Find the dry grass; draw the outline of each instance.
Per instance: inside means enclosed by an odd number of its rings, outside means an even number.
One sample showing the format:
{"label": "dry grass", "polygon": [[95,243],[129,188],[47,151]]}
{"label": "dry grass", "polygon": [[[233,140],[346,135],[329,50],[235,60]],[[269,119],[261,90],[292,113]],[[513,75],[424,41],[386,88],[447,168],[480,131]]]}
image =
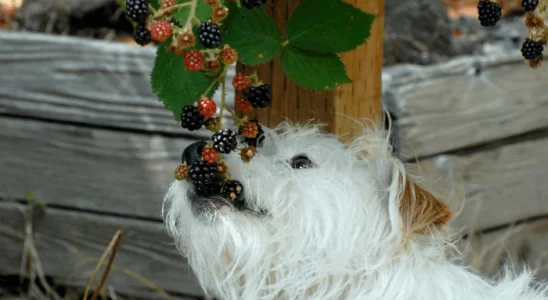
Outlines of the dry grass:
{"label": "dry grass", "polygon": [[[24,286],[23,280],[27,278],[29,283],[25,289],[19,296],[31,299],[44,300],[63,300],[90,299],[94,300],[98,299],[110,299],[115,300],[123,298],[115,292],[114,287],[106,284],[108,276],[111,270],[115,270],[125,275],[134,279],[138,282],[156,293],[165,299],[173,299],[170,294],[146,278],[127,269],[115,265],[114,262],[123,234],[122,230],[117,231],[99,259],[93,258],[84,259],[80,264],[95,263],[95,267],[89,281],[82,298],[78,294],[82,295],[77,292],[72,295],[69,294],[62,296],[49,284],[42,267],[40,256],[34,241],[33,224],[33,214],[39,213],[43,213],[44,203],[37,201],[31,196],[27,196],[30,205],[21,209],[21,213],[24,217],[24,244],[21,265],[19,274],[20,282],[20,286]],[[95,280],[101,269],[103,269],[101,277],[97,286],[93,288]],[[87,298],[92,291],[91,298]],[[108,261],[105,260],[110,253]]]}

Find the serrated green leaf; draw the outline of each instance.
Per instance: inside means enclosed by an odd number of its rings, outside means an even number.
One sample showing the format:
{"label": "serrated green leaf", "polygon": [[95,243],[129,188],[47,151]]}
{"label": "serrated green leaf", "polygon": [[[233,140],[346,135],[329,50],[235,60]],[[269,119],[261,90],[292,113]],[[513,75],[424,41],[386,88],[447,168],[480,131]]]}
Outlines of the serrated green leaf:
{"label": "serrated green leaf", "polygon": [[337,55],[333,53],[320,53],[297,49],[287,45],[284,49],[281,55],[281,63],[286,76],[302,87],[314,90],[328,90],[332,89],[338,85],[351,82],[346,73],[345,66]]}
{"label": "serrated green leaf", "polygon": [[213,84],[213,86],[206,96],[211,97],[219,87],[219,83],[212,78],[206,76],[203,72],[186,70],[182,58],[174,53],[167,52],[166,47],[171,43],[171,39],[164,43],[158,48],[157,55],[151,77],[151,82],[153,91],[170,111],[172,111],[176,120],[180,122],[180,116],[183,106],[194,103],[199,100],[200,96]]}
{"label": "serrated green leaf", "polygon": [[[196,10],[195,13],[195,17],[201,21],[206,21],[211,18],[212,13],[212,9],[210,5],[208,5],[205,1],[201,0],[197,0]],[[173,16],[178,24],[183,27],[190,15],[191,10],[191,6],[186,6],[179,9]],[[189,1],[184,1],[180,0],[180,3],[184,3]]]}
{"label": "serrated green leaf", "polygon": [[364,43],[370,34],[371,24],[376,17],[368,13],[362,11],[350,4],[345,3],[341,0],[321,0],[321,4],[316,0],[303,0],[292,14],[288,22],[286,33],[289,45],[306,50],[324,53],[343,52],[349,51]]}
{"label": "serrated green leaf", "polygon": [[[229,19],[224,34],[224,43],[228,44],[238,52],[238,60],[242,63],[248,65],[257,65],[271,60],[278,56],[282,49],[282,34],[272,18],[269,17],[263,9],[255,9],[245,13],[238,9],[236,15]],[[231,10],[228,14],[234,14],[235,12]]]}

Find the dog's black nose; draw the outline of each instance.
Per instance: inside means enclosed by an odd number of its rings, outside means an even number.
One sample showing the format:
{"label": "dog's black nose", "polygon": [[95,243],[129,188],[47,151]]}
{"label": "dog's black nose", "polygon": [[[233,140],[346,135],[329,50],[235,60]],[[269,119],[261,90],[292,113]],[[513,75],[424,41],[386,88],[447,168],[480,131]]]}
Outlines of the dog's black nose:
{"label": "dog's black nose", "polygon": [[202,157],[201,153],[203,148],[207,143],[203,141],[199,141],[191,144],[184,149],[182,156],[182,162],[186,162],[189,166],[193,164],[194,162],[199,161],[203,158]]}

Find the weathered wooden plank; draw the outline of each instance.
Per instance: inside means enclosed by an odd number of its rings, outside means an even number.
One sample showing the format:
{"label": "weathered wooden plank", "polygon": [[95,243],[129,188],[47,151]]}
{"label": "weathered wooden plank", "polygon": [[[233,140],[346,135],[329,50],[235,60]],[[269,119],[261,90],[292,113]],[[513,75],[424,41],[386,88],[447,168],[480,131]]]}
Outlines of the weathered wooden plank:
{"label": "weathered wooden plank", "polygon": [[500,275],[502,264],[509,264],[513,270],[519,272],[525,268],[537,270],[538,279],[544,280],[548,280],[548,219],[542,219],[535,221],[526,223],[501,230],[484,234],[474,235],[466,239],[461,242],[461,247],[466,250],[467,258],[475,269],[487,276],[495,276]]}
{"label": "weathered wooden plank", "polygon": [[[172,171],[179,163],[182,150],[193,140],[112,131],[29,120],[0,118],[0,166],[4,171],[0,173],[0,192],[3,197],[21,198],[30,191],[47,203],[135,216],[159,218],[162,198],[173,175]],[[465,226],[471,229],[483,229],[540,214],[548,213],[548,203],[544,200],[548,195],[543,179],[548,175],[548,159],[544,152],[548,145],[547,138],[534,141],[510,145],[469,155],[445,155],[423,161],[418,165],[410,166],[412,171],[424,177],[423,182],[426,188],[446,194],[452,189],[451,184],[460,185],[464,188],[465,204],[464,209],[455,221],[457,226]],[[456,211],[461,203],[452,203]]]}
{"label": "weathered wooden plank", "polygon": [[397,134],[396,145],[403,156],[408,158],[428,156],[446,151],[472,146],[534,130],[547,127],[548,121],[545,117],[548,111],[548,66],[544,64],[534,70],[524,63],[519,51],[494,53],[485,57],[464,57],[439,65],[424,67],[406,65],[386,68],[384,79],[386,86],[383,101],[396,117],[395,125]]}
{"label": "weathered wooden plank", "polygon": [[162,198],[173,178],[173,171],[181,161],[181,155],[184,148],[196,140],[185,138],[166,138],[156,135],[141,134],[111,131],[92,128],[28,120],[0,117],[0,170],[0,197],[22,199],[26,193],[32,192],[39,198],[47,203],[120,214],[145,217],[160,218]]}
{"label": "weathered wooden plank", "polygon": [[[152,91],[150,83],[150,75],[153,68],[156,48],[152,47],[143,48],[124,44],[70,37],[30,33],[4,31],[0,31],[0,108],[0,113],[3,113],[127,129],[182,134],[188,133],[176,123],[171,112],[165,108]],[[230,83],[235,71],[231,68],[227,77],[227,103],[232,106],[234,90]],[[215,100],[220,103],[221,92],[215,94]],[[201,136],[209,134],[204,129],[196,133]],[[226,113],[224,122],[233,122]]]}
{"label": "weathered wooden plank", "polygon": [[[183,258],[178,254],[161,223],[149,222],[122,218],[118,218],[60,209],[46,208],[44,214],[35,214],[33,221],[34,240],[45,274],[56,277],[57,282],[74,286],[86,286],[96,264],[117,230],[121,228],[124,232],[114,263],[115,267],[111,271],[107,280],[120,293],[138,296],[147,295],[146,299],[166,299],[134,278],[119,270],[128,271],[144,278],[166,291],[197,296],[204,295],[195,277]],[[6,201],[0,201],[0,253],[0,274],[18,274],[23,252],[25,218],[21,212],[26,206]]]}
{"label": "weathered wooden plank", "polygon": [[464,202],[451,200],[450,204],[455,212],[459,212],[453,223],[457,228],[463,227],[469,230],[479,230],[507,224],[519,220],[548,213],[548,191],[545,187],[545,180],[548,176],[548,158],[545,152],[548,146],[548,139],[544,138],[466,155],[444,155],[423,161],[409,167],[411,171],[423,177],[421,183],[428,189],[441,196],[458,192]]}

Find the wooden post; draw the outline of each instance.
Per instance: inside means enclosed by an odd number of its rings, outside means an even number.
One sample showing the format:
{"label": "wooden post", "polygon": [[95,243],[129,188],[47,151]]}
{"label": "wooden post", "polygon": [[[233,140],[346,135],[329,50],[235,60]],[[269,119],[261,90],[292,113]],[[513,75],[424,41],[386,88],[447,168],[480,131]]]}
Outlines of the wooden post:
{"label": "wooden post", "polygon": [[333,132],[339,134],[348,134],[345,138],[351,139],[354,134],[359,134],[359,132],[354,132],[355,126],[355,121],[351,119],[368,119],[374,122],[375,126],[380,126],[382,119],[382,80],[383,50],[384,0],[347,0],[346,2],[350,3],[366,12],[376,16],[371,28],[371,32],[370,36],[365,43],[356,49],[342,54],[341,58],[345,65],[348,75],[354,83],[343,85],[335,91],[335,106],[334,125]]}
{"label": "wooden post", "polygon": [[[353,84],[347,84],[333,91],[323,92],[311,91],[300,87],[285,76],[279,57],[268,63],[254,67],[238,65],[238,71],[249,72],[256,70],[259,76],[263,81],[272,85],[273,103],[271,107],[257,110],[252,117],[256,117],[260,122],[269,126],[275,126],[286,118],[294,122],[306,122],[310,120],[326,124],[325,131],[339,134],[350,134],[355,123],[352,119],[369,119],[380,125],[381,117],[381,78],[383,42],[384,0],[344,0],[369,13],[377,16],[371,29],[371,34],[366,43],[352,51],[342,54],[341,58],[345,64],[348,76],[353,80]],[[296,0],[278,0],[269,2],[264,7],[284,33],[290,15],[296,9],[300,2]],[[346,135],[345,140],[352,136]]]}

